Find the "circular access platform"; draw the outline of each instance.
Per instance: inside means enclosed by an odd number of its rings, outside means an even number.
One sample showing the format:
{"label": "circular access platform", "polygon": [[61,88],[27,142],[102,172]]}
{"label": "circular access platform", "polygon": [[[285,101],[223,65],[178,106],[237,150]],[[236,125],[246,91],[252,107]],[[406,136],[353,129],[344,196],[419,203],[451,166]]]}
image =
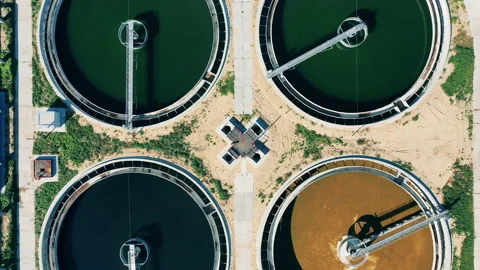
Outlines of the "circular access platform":
{"label": "circular access platform", "polygon": [[[449,10],[445,0],[406,0],[396,5],[380,0],[367,1],[349,0],[330,1],[296,0],[273,0],[264,2],[263,7],[259,12],[259,36],[260,52],[268,77],[271,77],[276,87],[297,107],[314,118],[338,125],[355,126],[375,123],[393,119],[416,104],[438,78],[446,62],[451,36]],[[355,26],[353,18],[366,22],[368,31],[359,32],[331,46],[327,46],[323,51],[280,73],[271,72],[340,34],[340,27],[344,31]]]}
{"label": "circular access platform", "polygon": [[128,269],[129,255],[136,256],[135,263],[145,269],[230,269],[230,235],[224,214],[205,186],[198,179],[181,168],[168,162],[144,158],[122,158],[103,162],[85,171],[70,181],[57,196],[51,206],[43,223],[39,246],[41,269]]}
{"label": "circular access platform", "polygon": [[[50,0],[44,2],[39,19],[39,51],[41,55],[41,61],[51,84],[61,99],[76,110],[83,113],[90,118],[110,125],[123,126],[127,116],[128,80],[128,62],[127,43],[123,26],[130,21],[135,21],[135,40],[132,64],[133,76],[133,94],[131,99],[133,106],[133,127],[153,125],[171,119],[187,110],[208,94],[217,80],[223,68],[229,41],[229,31],[226,6],[222,0],[198,1],[194,0],[180,1],[155,0],[137,1],[118,0],[112,7],[112,1],[102,0]],[[144,44],[137,44],[140,38]]]}
{"label": "circular access platform", "polygon": [[[320,269],[345,269],[349,267],[360,269],[451,269],[452,249],[450,230],[447,219],[440,219],[412,233],[397,239],[389,244],[355,259],[350,258],[357,248],[372,247],[398,233],[409,229],[432,217],[444,214],[444,210],[428,187],[413,175],[386,161],[364,156],[346,156],[323,161],[312,165],[286,182],[274,197],[267,208],[258,237],[258,268],[271,270]],[[366,244],[360,246],[361,241]]]}

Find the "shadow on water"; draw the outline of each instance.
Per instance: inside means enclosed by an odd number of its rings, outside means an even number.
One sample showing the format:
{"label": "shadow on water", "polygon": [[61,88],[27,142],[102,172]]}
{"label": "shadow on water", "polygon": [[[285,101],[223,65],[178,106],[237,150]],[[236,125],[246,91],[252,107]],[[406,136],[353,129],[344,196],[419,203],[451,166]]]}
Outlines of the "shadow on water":
{"label": "shadow on water", "polygon": [[161,269],[160,253],[160,249],[162,245],[163,240],[163,236],[162,231],[159,225],[155,223],[151,223],[143,226],[131,237],[137,237],[145,240],[150,246],[150,256],[146,264],[146,270],[151,269]]}
{"label": "shadow on water", "polygon": [[67,0],[62,3],[57,20],[55,37],[58,56],[62,67],[68,79],[75,88],[86,98],[92,102],[99,105],[108,110],[119,113],[124,113],[125,106],[123,102],[119,102],[112,98],[104,94],[87,79],[80,70],[73,58],[73,55],[67,33],[67,19],[72,1],[73,0]]}
{"label": "shadow on water", "polygon": [[146,107],[150,107],[155,105],[157,101],[156,95],[154,95],[155,67],[155,36],[160,32],[160,27],[159,20],[157,15],[153,10],[148,12],[142,13],[135,17],[135,20],[142,22],[146,26],[148,35],[148,40],[146,45],[147,63],[147,83],[146,90],[147,92]]}
{"label": "shadow on water", "polygon": [[[371,214],[364,215],[358,218],[349,228],[347,234],[356,237],[361,240],[368,238],[379,233],[386,228],[396,223],[401,223],[419,214],[421,210],[412,213],[405,216],[400,219],[395,219],[392,223],[384,225],[383,227],[382,222],[388,219],[394,218],[395,216],[410,210],[418,206],[414,200],[411,201],[386,211],[378,215],[376,214],[371,215]],[[375,241],[372,241],[367,244],[367,246],[373,243]]]}
{"label": "shadow on water", "polygon": [[[287,62],[316,46],[318,46],[319,42],[335,34],[333,32],[325,37],[320,38],[305,48],[299,48],[287,49],[283,29],[282,21],[274,18],[272,28],[272,36],[275,55],[279,64],[280,65]],[[293,69],[286,71],[285,74],[290,82],[309,100],[322,106],[326,106],[328,104],[339,104],[334,107],[342,106],[337,99],[333,99],[319,92],[316,87],[309,82],[300,72],[297,72],[294,67]],[[279,1],[275,10],[275,18],[283,18],[285,13],[285,1]]]}
{"label": "shadow on water", "polygon": [[300,270],[302,269],[295,255],[295,253],[292,240],[291,229],[292,216],[295,203],[295,199],[289,206],[284,213],[278,227],[275,238],[274,247],[274,256],[275,268],[279,270]]}
{"label": "shadow on water", "polygon": [[[367,111],[394,100],[398,96],[393,94],[381,100],[356,102],[358,101],[350,101],[324,94],[324,91],[311,83],[301,72],[293,68],[284,73],[292,85],[304,96],[309,100],[318,105],[335,110],[346,112],[354,112]],[[283,64],[304,53],[337,35],[337,29],[333,29],[329,34],[318,38],[311,38],[315,40],[305,47],[288,49],[286,45],[282,21],[274,18],[272,28],[272,33],[275,55],[279,64]],[[366,9],[359,9],[351,14],[350,17],[358,16],[367,23],[369,30],[369,35],[375,31],[377,23],[377,11]],[[275,18],[283,18],[285,13],[285,1],[279,1],[275,10]],[[336,45],[332,50],[338,50]],[[354,84],[351,89],[354,89]]]}
{"label": "shadow on water", "polygon": [[373,10],[367,9],[360,9],[352,13],[348,16],[351,17],[358,17],[366,23],[368,28],[368,34],[370,35],[375,31],[377,23],[377,12]]}

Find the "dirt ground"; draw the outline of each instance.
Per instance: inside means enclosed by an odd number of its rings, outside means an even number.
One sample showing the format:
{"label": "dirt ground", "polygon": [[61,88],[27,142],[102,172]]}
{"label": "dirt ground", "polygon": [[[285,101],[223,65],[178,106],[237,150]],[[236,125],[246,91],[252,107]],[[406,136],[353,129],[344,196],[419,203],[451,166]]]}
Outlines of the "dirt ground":
{"label": "dirt ground", "polygon": [[[468,122],[463,113],[470,106],[460,103],[452,103],[442,90],[441,85],[452,71],[454,66],[448,64],[441,78],[410,114],[392,123],[365,128],[358,131],[332,127],[309,120],[305,114],[299,112],[267,81],[255,48],[252,46],[254,70],[254,109],[256,116],[260,116],[271,123],[278,120],[269,131],[267,145],[271,150],[269,156],[261,166],[256,169],[249,165],[247,171],[254,174],[255,195],[253,228],[255,237],[267,204],[269,194],[277,192],[275,179],[288,173],[298,172],[314,161],[303,158],[301,152],[292,153],[281,165],[279,161],[281,156],[291,150],[292,143],[298,139],[294,133],[296,123],[300,124],[319,133],[334,137],[341,137],[347,145],[336,147],[328,147],[324,149],[323,156],[325,158],[346,154],[357,154],[376,155],[388,160],[399,160],[412,163],[415,174],[430,186],[441,200],[441,189],[447,182],[452,174],[450,166],[460,157],[470,161],[472,144],[467,133]],[[221,96],[215,88],[212,93],[187,114],[176,120],[178,122],[195,118],[199,121],[199,126],[188,139],[193,148],[195,155],[203,159],[214,177],[220,179],[233,193],[234,175],[241,170],[239,165],[231,169],[227,168],[216,157],[227,145],[217,134],[215,130],[225,118],[233,115],[233,95]],[[165,126],[145,129],[143,135],[137,135],[136,139],[144,140],[169,133],[172,129],[172,123]],[[123,140],[131,140],[132,136],[120,129],[104,128],[94,124],[95,130]],[[454,35],[461,28],[469,32],[470,27],[466,27],[468,19],[464,11],[458,11],[459,19],[454,25]],[[233,224],[233,198],[228,201],[219,201],[227,217],[229,224]],[[229,56],[223,76],[233,69],[233,42],[231,41]],[[142,150],[128,149],[121,155],[153,155]],[[463,239],[454,237],[454,246],[459,247]],[[257,195],[261,192],[268,195],[264,203]],[[97,162],[90,162],[79,168],[80,171]],[[366,138],[366,144],[359,145],[356,140]],[[187,167],[183,162],[172,160]],[[418,120],[411,119],[418,114]],[[230,6],[232,1],[226,1]],[[252,251],[257,249],[252,245]]]}

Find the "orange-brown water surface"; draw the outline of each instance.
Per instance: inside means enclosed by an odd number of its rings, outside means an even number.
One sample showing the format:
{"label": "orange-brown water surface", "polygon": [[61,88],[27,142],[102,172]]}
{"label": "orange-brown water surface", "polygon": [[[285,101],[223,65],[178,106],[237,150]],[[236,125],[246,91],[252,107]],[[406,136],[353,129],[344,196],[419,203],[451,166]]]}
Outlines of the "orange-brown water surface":
{"label": "orange-brown water surface", "polygon": [[[355,234],[360,238],[366,234],[381,230],[381,228],[421,210],[410,195],[394,183],[377,175],[361,172],[349,172],[326,177],[314,183],[305,189],[285,213],[278,231],[275,246],[275,263],[277,269],[347,269],[337,257],[337,243],[346,234]],[[360,269],[411,269],[428,270],[432,268],[433,254],[433,242],[430,228],[427,227],[369,255],[368,261]]]}

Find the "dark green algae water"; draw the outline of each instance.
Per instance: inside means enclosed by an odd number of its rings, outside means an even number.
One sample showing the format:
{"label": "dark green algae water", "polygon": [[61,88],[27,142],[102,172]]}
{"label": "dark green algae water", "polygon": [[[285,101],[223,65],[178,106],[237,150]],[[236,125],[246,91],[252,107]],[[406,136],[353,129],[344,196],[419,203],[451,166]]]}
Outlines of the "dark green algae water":
{"label": "dark green algae water", "polygon": [[[121,262],[119,256],[119,250],[122,244],[132,235],[138,232],[150,238],[151,253],[148,262],[141,270],[175,269],[198,269],[212,270],[214,263],[214,246],[211,230],[203,212],[187,193],[172,183],[152,175],[138,174],[124,174],[110,177],[94,185],[78,198],[68,212],[60,230],[58,252],[60,270],[122,270],[127,269]],[[131,235],[129,229],[128,181],[130,182],[131,210]]]}
{"label": "dark green algae water", "polygon": [[120,24],[129,19],[137,19],[145,22],[149,36],[148,44],[140,51],[135,53],[136,67],[134,74],[134,113],[146,113],[164,108],[178,100],[191,90],[203,75],[210,57],[213,41],[213,30],[211,16],[205,0],[186,0],[180,1],[152,0],[63,0],[56,26],[56,44],[60,61],[68,79],[84,97],[101,107],[119,113],[125,113],[125,76],[126,48],[119,42],[117,34]]}
{"label": "dark green algae water", "polygon": [[294,69],[283,73],[300,93],[313,102],[330,109],[346,112],[358,112],[371,110],[385,106],[406,92],[414,83],[422,72],[430,53],[432,29],[431,19],[426,0],[387,1],[383,0],[280,0],[274,14],[273,29],[273,41],[275,53],[280,65],[335,36],[338,27],[347,17],[358,16],[366,22],[369,28],[369,35],[366,41],[355,49],[340,48],[336,46],[331,50],[323,52],[300,64]]}

